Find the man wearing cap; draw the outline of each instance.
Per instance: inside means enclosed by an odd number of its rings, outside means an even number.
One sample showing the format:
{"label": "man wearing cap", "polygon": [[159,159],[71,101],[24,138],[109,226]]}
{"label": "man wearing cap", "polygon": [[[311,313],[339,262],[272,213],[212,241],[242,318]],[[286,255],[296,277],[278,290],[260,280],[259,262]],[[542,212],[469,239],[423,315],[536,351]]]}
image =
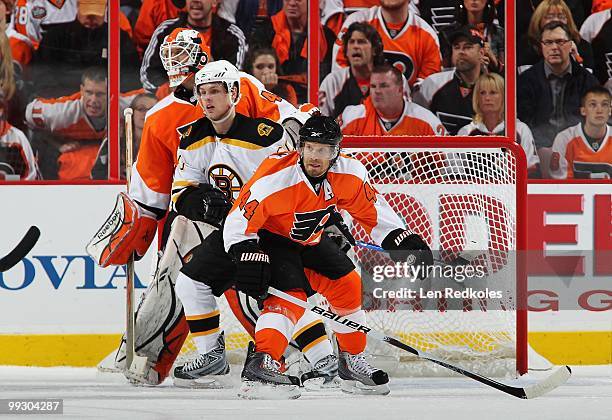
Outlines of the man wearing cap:
{"label": "man wearing cap", "polygon": [[441,120],[449,134],[456,135],[460,128],[469,123],[473,115],[472,98],[474,84],[478,78],[487,68],[483,66],[484,48],[484,40],[478,30],[470,25],[466,25],[451,34],[449,38],[452,48],[452,62],[454,69],[433,74],[425,79],[418,87],[413,96],[414,102],[430,110]]}
{"label": "man wearing cap", "polygon": [[[37,93],[44,97],[57,96],[73,92],[79,88],[80,75],[85,68],[93,66],[107,66],[109,54],[108,37],[108,23],[105,18],[107,4],[107,0],[78,0],[76,17],[73,21],[48,27],[44,33],[38,49],[35,53],[31,64]],[[137,53],[128,31],[129,25],[120,24],[121,30],[120,38],[121,82],[121,87],[124,91],[139,88],[137,73],[139,65]]]}

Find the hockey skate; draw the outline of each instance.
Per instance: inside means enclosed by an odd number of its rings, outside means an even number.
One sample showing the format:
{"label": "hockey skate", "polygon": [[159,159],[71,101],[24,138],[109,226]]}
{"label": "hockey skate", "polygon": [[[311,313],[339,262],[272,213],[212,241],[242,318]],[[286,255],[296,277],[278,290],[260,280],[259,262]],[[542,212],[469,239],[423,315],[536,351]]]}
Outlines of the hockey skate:
{"label": "hockey skate", "polygon": [[201,354],[196,358],[174,369],[173,374],[174,385],[178,387],[189,388],[198,388],[213,389],[228,388],[232,386],[229,374],[230,368],[226,358],[224,334],[221,333],[217,341],[217,347],[206,354]]}
{"label": "hockey skate", "polygon": [[346,352],[341,351],[339,354],[338,374],[342,381],[341,387],[343,392],[355,394],[374,395],[387,395],[390,391],[388,384],[389,380],[387,373],[370,365],[367,360],[363,352],[356,355],[352,355]]}
{"label": "hockey skate", "polygon": [[255,346],[253,342],[250,342],[244,367],[241,375],[242,379],[242,384],[238,393],[239,397],[245,399],[295,399],[301,396],[299,388],[299,379],[294,376],[285,375],[280,372],[280,363],[276,361],[268,354],[260,352],[255,352]]}
{"label": "hockey skate", "polygon": [[338,375],[338,359],[335,355],[331,354],[318,361],[313,367],[311,371],[303,373],[301,376],[301,382],[303,387],[309,391],[315,391],[340,388],[341,381]]}

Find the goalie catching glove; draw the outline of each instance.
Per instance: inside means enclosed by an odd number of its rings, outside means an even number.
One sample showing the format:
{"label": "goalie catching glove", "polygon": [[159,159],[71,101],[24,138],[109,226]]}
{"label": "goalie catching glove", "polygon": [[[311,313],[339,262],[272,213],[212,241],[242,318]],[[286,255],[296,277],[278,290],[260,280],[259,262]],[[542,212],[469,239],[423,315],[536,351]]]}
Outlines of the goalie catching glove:
{"label": "goalie catching glove", "polygon": [[204,222],[216,227],[220,228],[230,209],[231,205],[225,193],[209,184],[199,184],[199,187],[188,187],[180,196],[174,207],[179,214],[184,216],[193,221],[199,221]]}
{"label": "goalie catching glove", "polygon": [[120,193],[117,197],[117,201],[115,207],[103,225],[86,246],[87,253],[102,267],[106,267],[110,265],[125,265],[132,254],[138,259],[144,256],[154,237],[157,227],[157,222],[154,215],[141,207],[125,193]]}
{"label": "goalie catching glove", "polygon": [[434,261],[433,254],[430,248],[419,235],[407,230],[399,229],[395,229],[386,236],[381,245],[384,250],[388,252],[391,259],[395,262],[406,262],[411,265],[418,266],[422,266],[423,270],[418,270],[418,277],[422,280],[426,278],[427,274],[427,268],[432,265]]}
{"label": "goalie catching glove", "polygon": [[262,251],[255,240],[248,240],[235,244],[230,248],[230,252],[236,264],[235,278],[236,288],[251,297],[258,299],[265,297],[270,279],[271,275],[270,260],[268,255]]}

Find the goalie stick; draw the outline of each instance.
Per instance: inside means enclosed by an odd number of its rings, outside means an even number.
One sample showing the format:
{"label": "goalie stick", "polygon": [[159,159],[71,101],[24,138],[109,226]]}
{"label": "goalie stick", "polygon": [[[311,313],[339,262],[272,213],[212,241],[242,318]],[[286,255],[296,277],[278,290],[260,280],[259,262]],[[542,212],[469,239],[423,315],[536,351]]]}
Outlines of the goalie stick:
{"label": "goalie stick", "polygon": [[373,338],[384,342],[417,356],[422,359],[427,360],[503,392],[524,399],[532,399],[543,395],[563,384],[571,377],[571,369],[567,366],[560,367],[552,374],[543,380],[535,384],[522,387],[517,387],[505,384],[462,368],[441,360],[406,344],[395,338],[385,335],[379,331],[373,330],[346,317],[343,317],[321,307],[299,299],[286,293],[269,286],[267,292],[270,294],[288,301],[317,314],[323,318],[343,325],[356,331],[360,331]]}
{"label": "goalie stick", "polygon": [[14,266],[26,256],[36,244],[40,236],[40,232],[39,228],[35,226],[31,226],[16,247],[5,256],[0,259],[0,273],[10,269]]}

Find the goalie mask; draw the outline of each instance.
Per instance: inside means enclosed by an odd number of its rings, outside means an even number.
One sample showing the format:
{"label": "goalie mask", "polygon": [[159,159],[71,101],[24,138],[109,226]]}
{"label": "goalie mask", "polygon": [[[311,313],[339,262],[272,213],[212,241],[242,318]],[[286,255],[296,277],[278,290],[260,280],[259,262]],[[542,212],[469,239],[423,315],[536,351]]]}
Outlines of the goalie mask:
{"label": "goalie mask", "polygon": [[333,166],[340,152],[340,145],[342,138],[340,127],[336,121],[331,117],[319,115],[314,115],[308,119],[299,131],[299,138],[298,149],[302,160],[304,160],[304,155],[306,143],[310,142],[326,146],[317,148],[319,154],[321,159],[329,160],[329,167]]}
{"label": "goalie mask", "polygon": [[[239,70],[232,64],[225,60],[219,60],[207,64],[200,70],[196,73],[195,80],[195,94],[206,115],[206,110],[201,98],[200,87],[205,84],[217,83],[221,83],[228,96],[231,111],[240,100],[240,80],[241,78]],[[231,115],[229,111],[225,116],[215,121],[220,122]],[[232,92],[235,89],[236,94],[234,98]]]}
{"label": "goalie mask", "polygon": [[175,87],[179,85],[188,77],[206,65],[209,60],[210,50],[206,44],[201,34],[195,30],[183,28],[177,28],[165,37],[160,49],[160,57],[163,65],[168,75],[170,87]]}

